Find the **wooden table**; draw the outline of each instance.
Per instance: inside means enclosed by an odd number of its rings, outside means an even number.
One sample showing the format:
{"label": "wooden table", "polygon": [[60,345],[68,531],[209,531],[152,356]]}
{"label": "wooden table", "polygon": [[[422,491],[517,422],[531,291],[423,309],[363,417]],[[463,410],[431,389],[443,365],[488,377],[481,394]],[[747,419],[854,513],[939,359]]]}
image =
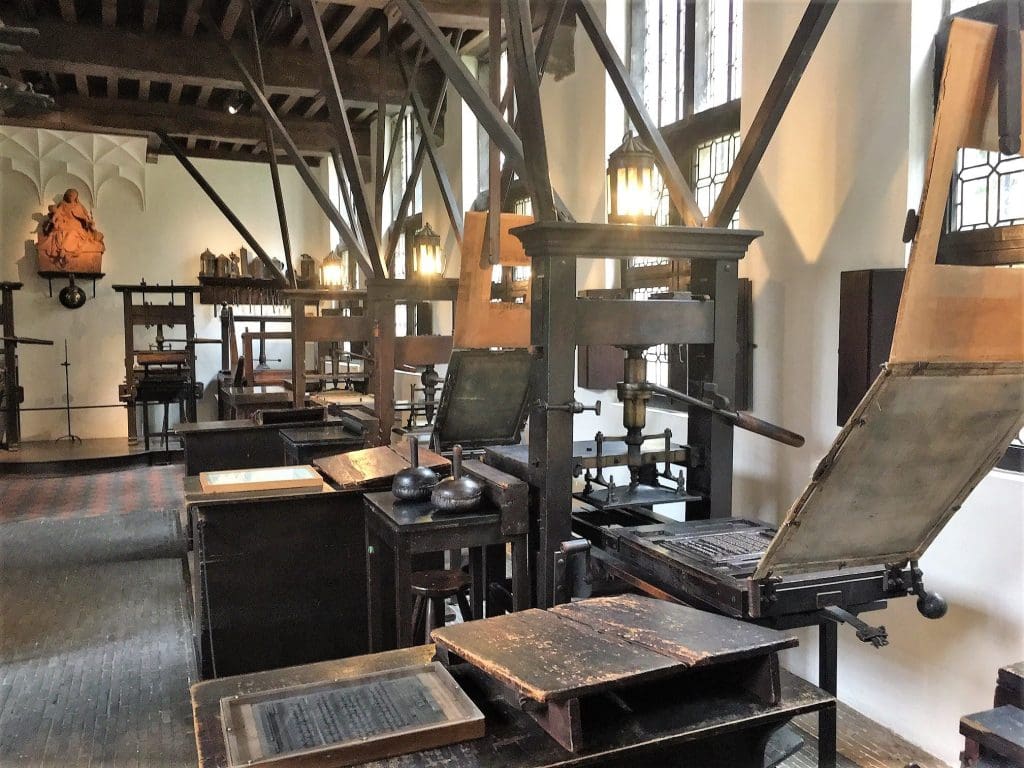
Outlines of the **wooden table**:
{"label": "wooden table", "polygon": [[[530,589],[527,559],[527,537],[525,526],[519,534],[503,530],[501,509],[486,498],[477,509],[467,513],[445,513],[435,509],[430,502],[401,502],[389,491],[367,494],[366,542],[371,651],[391,648],[394,641],[400,649],[413,645],[411,579],[414,568],[413,557],[419,554],[466,549],[470,551],[471,604],[476,618],[483,618],[482,610],[485,587],[484,548],[497,548],[504,566],[504,544],[512,544],[513,610],[518,611],[529,607]],[[394,629],[384,627],[386,615],[394,616]]]}
{"label": "wooden table", "polygon": [[[796,715],[836,706],[833,697],[785,671],[781,672],[781,696],[775,705],[762,705],[749,700],[716,695],[714,691],[669,688],[659,706],[639,706],[631,712],[621,708],[609,714],[591,742],[578,753],[569,752],[552,739],[528,714],[493,692],[480,671],[466,664],[450,668],[455,678],[486,716],[486,733],[484,738],[367,764],[381,768],[534,768],[553,766],[572,768],[597,765],[654,768],[685,765],[695,768],[761,768],[765,743],[770,733]],[[434,656],[435,648],[431,645],[215,680],[193,685],[191,693],[200,768],[229,768],[220,715],[220,701],[223,697],[271,690],[289,686],[338,679],[426,663]]]}

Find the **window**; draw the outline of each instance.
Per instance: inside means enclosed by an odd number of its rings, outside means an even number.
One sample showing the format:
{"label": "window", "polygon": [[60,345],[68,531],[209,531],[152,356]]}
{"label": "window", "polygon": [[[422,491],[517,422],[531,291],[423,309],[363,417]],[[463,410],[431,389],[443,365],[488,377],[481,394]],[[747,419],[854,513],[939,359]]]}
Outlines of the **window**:
{"label": "window", "polygon": [[1017,155],[1009,156],[977,149],[964,148],[958,152],[948,214],[948,231],[954,232],[1024,224],[1024,159]]}
{"label": "window", "polygon": [[[401,203],[414,160],[419,140],[419,132],[414,116],[409,112],[400,123],[397,116],[389,119],[389,130],[391,137],[400,132],[399,148],[396,152],[384,196],[383,222],[393,222]],[[399,279],[406,277],[405,240],[409,227],[405,226],[399,236],[394,254],[387,255],[395,260],[392,267],[392,276]],[[417,213],[422,210],[422,172],[418,177],[412,200],[407,213],[407,222]]]}
{"label": "window", "polygon": [[[939,244],[939,259],[946,263],[971,263],[970,248],[965,246],[958,233],[1024,225],[1024,159],[1019,155],[1009,155],[973,148],[961,148],[957,155],[946,214],[945,232]],[[967,17],[985,19],[998,23],[1005,11],[1005,3],[1000,0],[947,0],[947,15],[962,14]],[[1007,451],[996,466],[1002,469],[1024,473],[1024,429],[1012,441]],[[941,75],[943,41],[941,32],[937,41],[936,70],[936,83]],[[960,245],[947,251],[957,253],[954,259],[946,259],[946,244]]]}
{"label": "window", "polygon": [[[704,215],[710,212],[739,148],[739,101],[741,78],[742,0],[631,0],[628,13],[628,61],[634,83],[654,121],[661,127]],[[633,259],[622,266],[621,285],[637,300],[658,292],[688,290],[691,274],[687,263],[655,259]],[[662,345],[646,350],[649,378],[656,383],[681,386],[688,381],[686,347]],[[662,225],[678,223],[666,189],[662,186],[655,223]],[[671,141],[672,135],[686,134],[686,142]]]}

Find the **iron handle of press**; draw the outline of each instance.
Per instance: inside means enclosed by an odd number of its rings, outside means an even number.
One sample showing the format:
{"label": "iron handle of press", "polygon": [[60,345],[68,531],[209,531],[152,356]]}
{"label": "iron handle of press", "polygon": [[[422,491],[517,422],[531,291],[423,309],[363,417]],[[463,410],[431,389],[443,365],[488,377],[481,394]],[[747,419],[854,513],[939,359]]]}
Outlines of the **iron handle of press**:
{"label": "iron handle of press", "polygon": [[592,411],[597,415],[601,415],[601,407],[602,405],[600,400],[595,401],[594,405],[587,406],[575,399],[567,403],[560,405],[551,405],[542,401],[538,401],[535,408],[551,411],[566,411],[574,415],[581,414],[586,411]]}
{"label": "iron handle of press", "polygon": [[805,439],[802,435],[758,418],[746,412],[726,410],[718,407],[682,392],[656,384],[645,382],[642,386],[651,391],[718,415],[734,426],[764,436],[781,443],[795,447],[800,447],[804,445]]}

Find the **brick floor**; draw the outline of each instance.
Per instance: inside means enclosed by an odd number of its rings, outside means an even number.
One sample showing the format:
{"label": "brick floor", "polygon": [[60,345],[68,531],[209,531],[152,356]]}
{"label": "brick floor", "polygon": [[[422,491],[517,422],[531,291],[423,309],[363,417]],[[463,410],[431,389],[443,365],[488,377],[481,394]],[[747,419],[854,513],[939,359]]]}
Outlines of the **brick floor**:
{"label": "brick floor", "polygon": [[175,511],[165,510],[0,523],[0,735],[0,764],[3,768],[83,766],[169,768],[197,764],[187,686],[196,678],[187,619],[181,557],[184,549]]}
{"label": "brick floor", "polygon": [[94,516],[148,509],[182,508],[183,503],[182,490],[183,464],[172,464],[164,466],[133,467],[115,471],[54,476],[22,475],[0,476],[0,522],[16,520],[41,518]]}

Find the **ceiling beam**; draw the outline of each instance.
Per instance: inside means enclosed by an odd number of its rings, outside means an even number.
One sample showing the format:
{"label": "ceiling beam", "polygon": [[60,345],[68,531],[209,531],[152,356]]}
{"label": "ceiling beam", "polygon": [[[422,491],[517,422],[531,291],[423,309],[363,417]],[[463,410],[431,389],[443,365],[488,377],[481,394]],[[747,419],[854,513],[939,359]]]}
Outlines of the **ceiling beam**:
{"label": "ceiling beam", "polygon": [[[230,58],[217,42],[207,39],[146,35],[126,30],[110,30],[83,24],[70,24],[39,19],[35,24],[41,34],[24,42],[24,54],[0,54],[0,62],[15,61],[17,68],[30,70],[190,84],[235,90],[243,89],[243,84]],[[344,88],[346,103],[358,108],[375,107],[381,86],[388,104],[401,104],[407,91],[397,64],[389,61],[382,71],[378,61],[333,54],[332,63]],[[312,97],[319,95],[319,62],[312,51],[275,46],[265,50],[267,92]],[[424,64],[417,76],[417,86],[427,99],[437,98],[443,77],[436,67]],[[240,56],[250,55],[241,42],[232,45]]]}
{"label": "ceiling beam", "polygon": [[101,13],[103,27],[112,28],[116,26],[117,18],[117,0],[102,0]]}
{"label": "ceiling beam", "polygon": [[341,23],[331,34],[328,39],[328,44],[332,51],[336,50],[343,40],[354,30],[356,26],[365,16],[368,11],[362,7],[354,7],[349,10],[347,15]]}
{"label": "ceiling beam", "polygon": [[64,22],[74,24],[77,20],[77,14],[75,4],[75,0],[60,0],[59,4],[60,8],[61,16]]}
{"label": "ceiling beam", "polygon": [[[484,31],[488,29],[490,3],[479,0],[422,0],[424,8],[439,27]],[[549,7],[554,0],[532,0],[531,5],[534,18],[545,18]],[[359,0],[358,6],[371,9],[387,9],[392,0]],[[353,0],[325,0],[331,4],[353,4]],[[575,21],[566,13],[565,23],[571,26]]]}
{"label": "ceiling beam", "polygon": [[[187,148],[187,156],[193,159],[206,159],[257,162],[265,165],[269,159],[264,146],[252,145],[243,145],[254,151],[236,151],[206,147],[193,146]],[[305,157],[305,162],[311,167],[319,167],[321,160],[321,155]],[[293,165],[291,159],[278,148],[278,164],[283,165]],[[170,151],[163,147],[162,142],[156,140],[159,146],[156,150],[150,150],[162,155],[171,155]],[[180,139],[183,137],[172,137]]]}
{"label": "ceiling beam", "polygon": [[[256,143],[266,140],[265,123],[258,113],[230,115],[226,112],[181,104],[174,105],[161,102],[144,102],[120,99],[90,98],[68,94],[59,98],[58,111],[22,118],[0,117],[2,124],[98,133],[149,135],[159,125],[170,134],[231,143]],[[325,121],[312,121],[286,118],[283,123],[302,153],[327,153],[334,144],[334,136],[330,125]],[[369,155],[372,146],[369,129],[359,126],[352,130],[359,155]]]}
{"label": "ceiling beam", "polygon": [[156,29],[159,13],[159,8],[160,0],[145,0],[143,15],[143,30],[148,33],[152,33]]}
{"label": "ceiling beam", "polygon": [[204,0],[187,0],[182,23],[182,34],[187,37],[193,36],[198,25],[199,19],[199,12]]}
{"label": "ceiling beam", "polygon": [[229,40],[233,35],[243,9],[243,0],[230,0],[227,8],[225,11],[221,24],[221,35]]}

